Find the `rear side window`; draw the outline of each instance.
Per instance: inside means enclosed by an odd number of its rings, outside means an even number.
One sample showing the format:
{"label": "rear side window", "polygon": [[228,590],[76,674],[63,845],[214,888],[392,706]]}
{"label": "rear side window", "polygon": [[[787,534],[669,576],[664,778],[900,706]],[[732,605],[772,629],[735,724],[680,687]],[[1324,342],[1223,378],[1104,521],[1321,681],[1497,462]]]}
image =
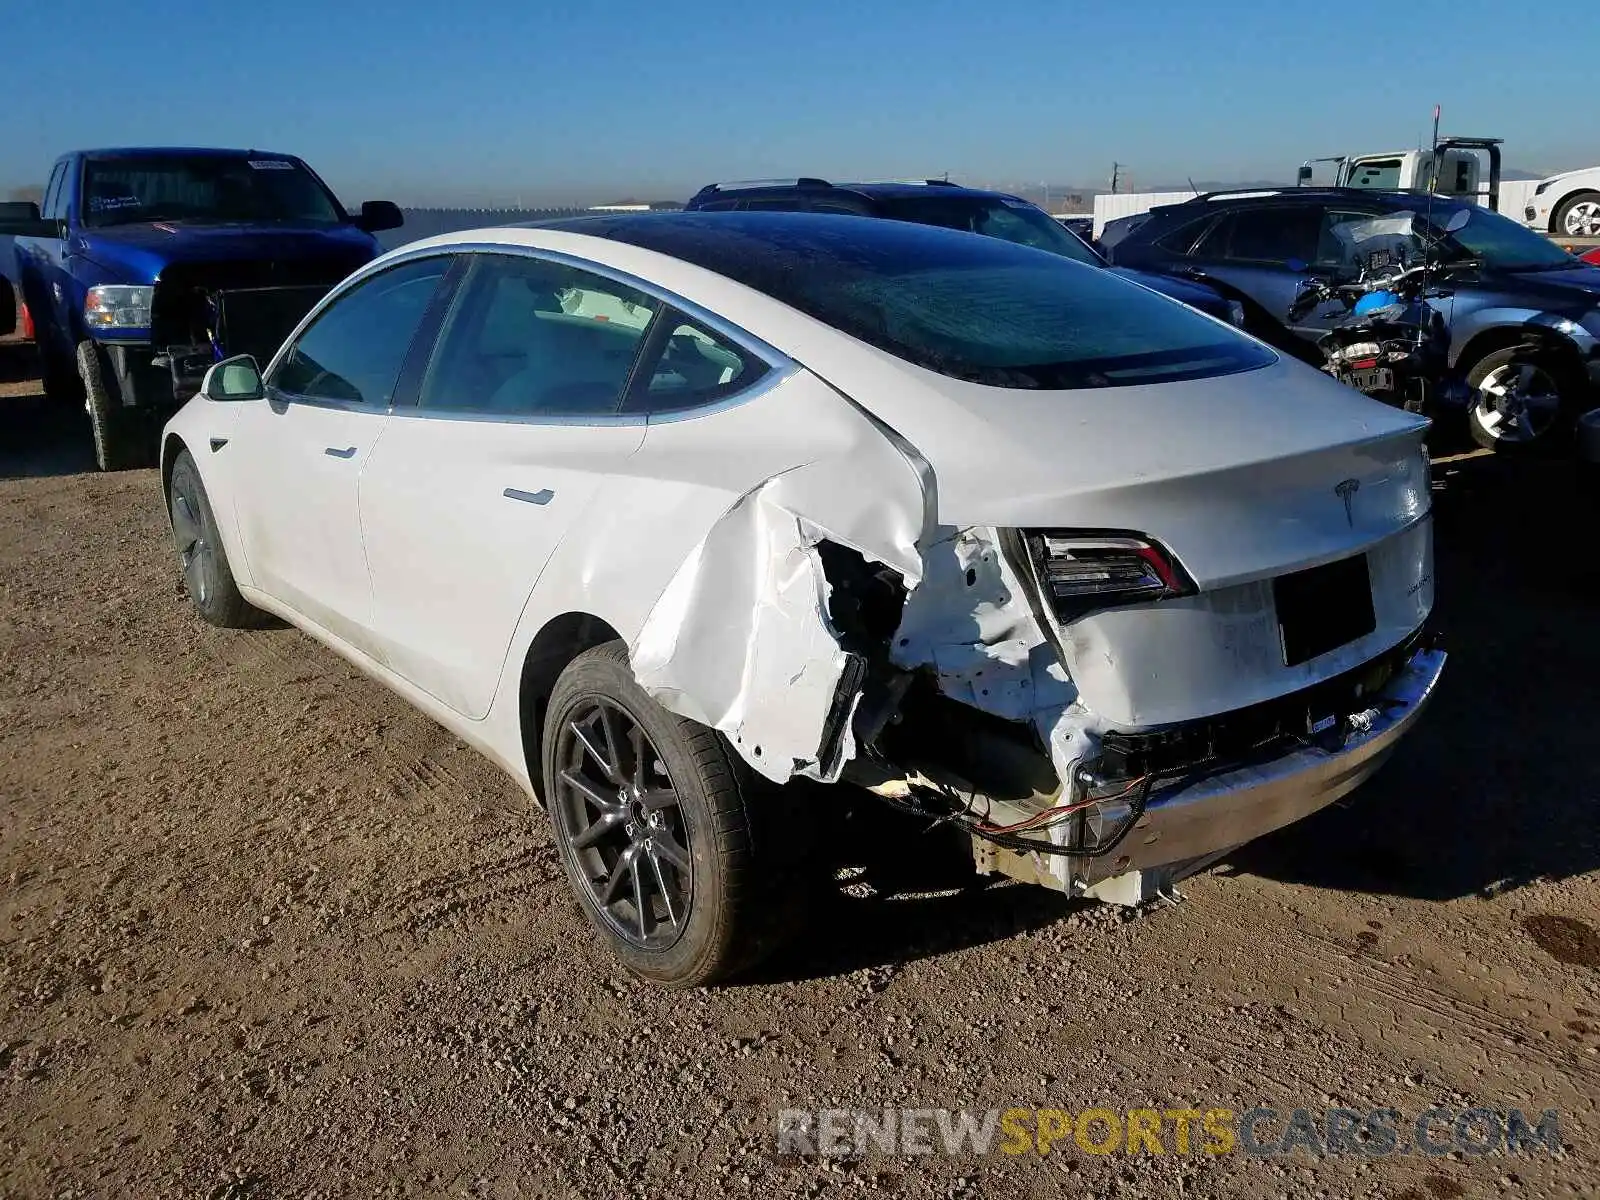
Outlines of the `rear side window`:
{"label": "rear side window", "polygon": [[753,385],[770,369],[767,364],[699,324],[671,312],[663,320],[659,338],[659,351],[648,364],[648,375],[630,397],[627,406],[629,411],[670,412],[703,406],[727,398]]}
{"label": "rear side window", "polygon": [[385,407],[391,403],[406,355],[433,297],[450,264],[448,258],[441,256],[400,265],[368,278],[325,308],[284,356],[268,383],[276,390],[298,398]]}
{"label": "rear side window", "polygon": [[1296,259],[1307,262],[1314,261],[1322,231],[1322,209],[1316,205],[1241,209],[1227,216],[1206,236],[1196,253],[1209,257],[1235,260],[1281,264]]}
{"label": "rear side window", "polygon": [[1200,220],[1186,222],[1174,230],[1156,239],[1153,244],[1161,249],[1173,254],[1187,256],[1194,248],[1197,240],[1214,217],[1208,216]]}
{"label": "rear side window", "polygon": [[622,283],[563,264],[515,255],[478,255],[446,320],[420,392],[421,409],[523,416],[596,416],[616,413],[660,303]]}

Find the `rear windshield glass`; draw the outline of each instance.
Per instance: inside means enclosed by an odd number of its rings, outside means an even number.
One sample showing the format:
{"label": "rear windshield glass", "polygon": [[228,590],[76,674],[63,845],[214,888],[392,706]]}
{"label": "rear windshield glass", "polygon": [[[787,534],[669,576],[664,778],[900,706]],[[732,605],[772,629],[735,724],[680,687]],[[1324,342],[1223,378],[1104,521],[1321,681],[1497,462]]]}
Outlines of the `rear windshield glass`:
{"label": "rear windshield glass", "polygon": [[251,156],[205,155],[140,156],[89,159],[84,167],[83,212],[85,223],[92,226],[153,222],[238,223],[289,222],[331,226],[342,219],[330,194],[302,164],[279,155],[263,154]]}
{"label": "rear windshield glass", "polygon": [[890,354],[948,377],[985,385],[1021,389],[1079,389],[1203,378],[1258,368],[1274,361],[1272,353],[1223,324],[1103,270],[1003,241],[899,222],[812,214],[694,213],[572,224],[583,232],[624,240],[680,258],[745,284]]}

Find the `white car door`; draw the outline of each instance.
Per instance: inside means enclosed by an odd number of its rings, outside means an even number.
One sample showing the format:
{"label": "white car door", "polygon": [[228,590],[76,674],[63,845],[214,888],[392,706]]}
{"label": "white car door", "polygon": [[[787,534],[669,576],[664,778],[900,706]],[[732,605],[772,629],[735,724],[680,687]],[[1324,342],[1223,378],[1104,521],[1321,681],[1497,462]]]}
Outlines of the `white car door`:
{"label": "white car door", "polygon": [[374,275],[334,300],[277,359],[266,381],[266,398],[240,413],[226,452],[237,480],[236,505],[239,533],[253,584],[365,653],[381,658],[371,632],[371,585],[364,556],[356,485],[381,435],[409,348],[450,264],[446,257],[412,261]]}
{"label": "white car door", "polygon": [[643,441],[645,419],[618,411],[660,304],[619,281],[531,254],[474,254],[444,322],[413,406],[398,404],[360,482],[360,512],[374,592],[374,626],[385,660],[399,674],[463,715],[476,719],[487,714],[509,644],[542,570],[567,530],[618,474]]}

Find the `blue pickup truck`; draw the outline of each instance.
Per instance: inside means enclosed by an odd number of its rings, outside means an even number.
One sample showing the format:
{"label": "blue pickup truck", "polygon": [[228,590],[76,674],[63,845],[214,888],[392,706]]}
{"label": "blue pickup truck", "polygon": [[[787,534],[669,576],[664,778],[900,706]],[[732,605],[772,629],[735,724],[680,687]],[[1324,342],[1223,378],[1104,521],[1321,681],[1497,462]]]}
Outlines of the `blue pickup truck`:
{"label": "blue pickup truck", "polygon": [[401,211],[389,201],[366,202],[357,214],[348,213],[318,176],[299,157],[254,150],[140,148],[72,152],[56,162],[40,207],[8,205],[0,215],[0,235],[16,235],[12,273],[35,328],[47,396],[83,404],[89,414],[98,464],[107,470],[153,462],[157,430],[171,412],[197,391],[208,366],[226,356],[248,352],[267,361],[307,311],[341,279],[380,253],[374,234],[400,226]]}

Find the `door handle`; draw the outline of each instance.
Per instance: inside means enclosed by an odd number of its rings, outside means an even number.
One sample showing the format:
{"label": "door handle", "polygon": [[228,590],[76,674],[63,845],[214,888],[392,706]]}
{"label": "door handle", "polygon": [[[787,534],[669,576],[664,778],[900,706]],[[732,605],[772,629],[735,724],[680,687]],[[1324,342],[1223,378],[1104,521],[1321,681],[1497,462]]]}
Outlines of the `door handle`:
{"label": "door handle", "polygon": [[503,492],[504,497],[537,505],[546,505],[554,498],[553,490],[546,488],[536,492],[528,492],[523,490],[507,487]]}
{"label": "door handle", "polygon": [[350,459],[357,453],[357,447],[352,446],[344,449],[340,449],[332,447],[325,448],[325,454],[329,456],[341,459]]}

